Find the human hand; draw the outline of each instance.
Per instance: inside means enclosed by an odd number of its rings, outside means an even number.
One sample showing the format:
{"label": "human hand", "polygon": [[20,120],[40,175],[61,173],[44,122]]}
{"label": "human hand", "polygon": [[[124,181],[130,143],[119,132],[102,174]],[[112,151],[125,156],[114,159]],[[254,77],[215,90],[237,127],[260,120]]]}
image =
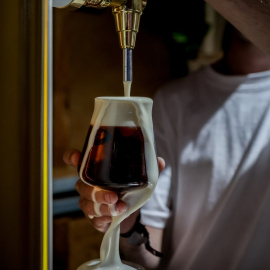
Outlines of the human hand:
{"label": "human hand", "polygon": [[[112,220],[112,216],[119,215],[126,211],[127,207],[124,201],[119,200],[117,193],[110,191],[102,190],[102,189],[85,184],[80,178],[76,183],[75,187],[78,192],[80,196],[79,206],[92,226],[98,230],[102,232],[106,232]],[[74,167],[77,168],[79,162],[80,156],[80,152],[76,150],[66,151],[63,158],[65,163]],[[121,226],[121,231],[125,232],[129,230],[133,225],[135,221],[138,214],[138,211],[129,216],[129,217]],[[163,170],[165,166],[165,162],[162,158],[158,158],[159,171]]]}

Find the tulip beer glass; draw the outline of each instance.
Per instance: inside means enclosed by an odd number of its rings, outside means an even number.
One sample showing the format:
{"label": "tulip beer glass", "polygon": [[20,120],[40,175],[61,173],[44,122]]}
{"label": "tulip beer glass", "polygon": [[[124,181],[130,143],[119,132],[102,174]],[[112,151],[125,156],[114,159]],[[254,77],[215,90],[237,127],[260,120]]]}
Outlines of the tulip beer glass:
{"label": "tulip beer glass", "polygon": [[118,216],[113,216],[111,225],[104,236],[101,246],[100,255],[100,259],[88,262],[80,266],[77,270],[96,269],[112,270],[117,269],[125,270],[142,269],[144,268],[131,263],[121,261],[119,254],[119,239],[120,223],[127,217],[142,206],[150,197],[156,185],[158,177],[158,167],[154,141],[152,118],[152,99],[144,97],[99,97],[95,99],[95,106],[86,140],[84,145],[78,170],[81,178],[85,183],[94,187],[118,193],[119,197],[126,202],[128,208],[126,212]]}

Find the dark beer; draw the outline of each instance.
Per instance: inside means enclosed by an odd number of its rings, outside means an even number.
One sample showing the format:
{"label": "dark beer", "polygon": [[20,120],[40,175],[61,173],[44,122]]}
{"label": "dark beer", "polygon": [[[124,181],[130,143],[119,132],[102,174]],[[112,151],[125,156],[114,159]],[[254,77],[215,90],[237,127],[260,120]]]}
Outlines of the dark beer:
{"label": "dark beer", "polygon": [[[83,180],[94,186],[97,186],[103,189],[121,192],[132,189],[141,188],[145,187],[148,182],[146,167],[144,143],[144,139],[142,131],[140,127],[104,126],[100,126],[95,137],[93,146],[89,152],[82,174]],[[82,153],[82,158],[85,154],[89,138],[93,126],[90,126]]]}

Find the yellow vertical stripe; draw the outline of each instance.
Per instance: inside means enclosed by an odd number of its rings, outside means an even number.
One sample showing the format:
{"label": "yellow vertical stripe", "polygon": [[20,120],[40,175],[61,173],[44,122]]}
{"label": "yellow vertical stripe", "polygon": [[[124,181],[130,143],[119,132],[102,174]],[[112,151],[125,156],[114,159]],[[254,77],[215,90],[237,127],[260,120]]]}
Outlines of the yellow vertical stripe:
{"label": "yellow vertical stripe", "polygon": [[48,95],[49,91],[48,86],[49,88],[48,81],[48,46],[48,15],[49,17],[48,10],[49,6],[48,5],[48,0],[44,0],[43,3],[43,63],[43,121],[43,197],[43,203],[42,201],[43,209],[43,231],[42,238],[43,236],[42,243],[43,243],[42,250],[42,258],[43,270],[48,270],[48,230],[49,226],[48,221],[48,180],[49,182],[48,175],[48,121],[49,117],[48,112]]}

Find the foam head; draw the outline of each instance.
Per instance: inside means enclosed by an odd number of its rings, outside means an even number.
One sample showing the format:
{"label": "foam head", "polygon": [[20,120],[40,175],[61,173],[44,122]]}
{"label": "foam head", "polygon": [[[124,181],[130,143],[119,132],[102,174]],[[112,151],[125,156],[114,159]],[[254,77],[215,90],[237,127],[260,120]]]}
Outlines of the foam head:
{"label": "foam head", "polygon": [[91,121],[91,125],[98,121],[100,126],[126,126],[130,127],[135,126],[141,126],[141,117],[145,112],[147,116],[151,116],[152,105],[153,103],[152,99],[144,97],[97,97],[95,100],[95,106],[93,114]]}

